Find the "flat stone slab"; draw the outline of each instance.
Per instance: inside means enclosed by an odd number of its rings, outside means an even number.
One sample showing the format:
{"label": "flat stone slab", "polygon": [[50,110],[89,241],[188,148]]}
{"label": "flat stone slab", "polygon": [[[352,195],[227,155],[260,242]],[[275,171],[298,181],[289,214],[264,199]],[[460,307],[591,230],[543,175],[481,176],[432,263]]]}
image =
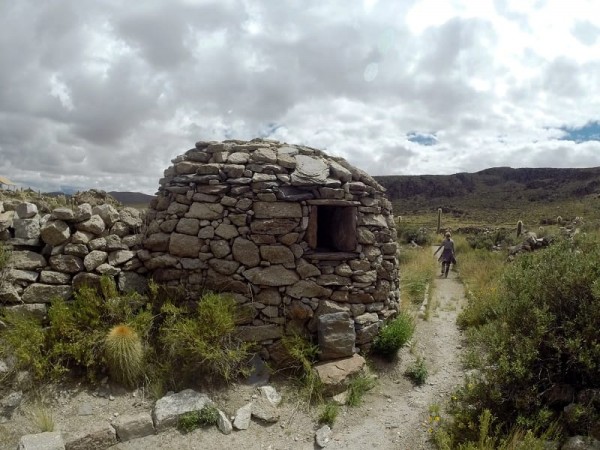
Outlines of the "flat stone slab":
{"label": "flat stone slab", "polygon": [[179,416],[188,412],[199,411],[205,406],[213,403],[211,399],[206,395],[195,391],[191,389],[187,389],[178,393],[163,397],[156,402],[152,415],[156,431],[160,432],[168,428],[176,426]]}
{"label": "flat stone slab", "polygon": [[21,437],[18,446],[17,450],[65,450],[65,446],[60,432],[46,432],[42,433],[25,435]]}

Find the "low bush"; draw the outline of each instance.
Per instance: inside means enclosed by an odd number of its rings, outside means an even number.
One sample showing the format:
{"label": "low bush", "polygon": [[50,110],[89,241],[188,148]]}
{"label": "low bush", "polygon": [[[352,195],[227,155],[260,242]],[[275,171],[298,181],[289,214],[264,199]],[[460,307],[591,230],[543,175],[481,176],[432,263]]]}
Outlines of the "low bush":
{"label": "low bush", "polygon": [[391,360],[395,357],[399,349],[405,345],[411,338],[414,332],[415,326],[413,318],[405,312],[401,312],[397,317],[382,327],[373,343],[373,352],[386,358]]}
{"label": "low bush", "polygon": [[505,437],[514,429],[540,434],[556,423],[569,434],[589,434],[592,421],[600,416],[598,404],[585,400],[588,391],[600,388],[600,348],[597,331],[600,325],[600,246],[590,237],[583,236],[574,241],[561,241],[546,249],[519,256],[501,276],[495,292],[491,292],[492,300],[486,299],[484,291],[476,301],[483,301],[486,307],[474,309],[462,325],[469,327],[469,340],[479,351],[480,360],[474,359],[478,376],[470,379],[456,393],[452,411],[454,418],[451,432],[458,442],[476,441],[478,437],[476,431],[484,410],[492,411],[495,418],[494,437]]}
{"label": "low bush", "polygon": [[54,299],[48,311],[48,325],[44,326],[38,321],[17,313],[4,311],[2,316],[7,326],[0,334],[0,355],[14,357],[18,368],[31,371],[36,379],[56,378],[68,372],[78,375],[85,375],[89,380],[93,380],[106,371],[107,363],[103,349],[105,338],[110,328],[120,323],[127,323],[140,337],[147,337],[150,331],[153,317],[150,311],[146,308],[143,300],[139,295],[117,296],[113,280],[107,277],[102,280],[102,292],[85,286],[74,294],[74,300],[69,301],[59,298]]}
{"label": "low bush", "polygon": [[176,306],[168,302],[163,305],[161,310],[162,322],[158,331],[158,341],[166,359],[181,372],[184,377],[195,376],[202,374],[208,377],[216,377],[228,381],[247,370],[247,364],[250,353],[250,344],[239,341],[234,335],[236,302],[229,296],[212,293],[208,293],[203,296],[198,303],[196,309],[190,313],[185,308]]}
{"label": "low bush", "polygon": [[400,242],[409,244],[413,242],[420,246],[430,245],[431,241],[431,232],[426,228],[407,224],[401,226],[399,230],[399,238]]}
{"label": "low bush", "polygon": [[405,374],[415,385],[420,386],[424,384],[429,374],[424,360],[422,357],[418,357],[416,361],[411,365],[407,369]]}

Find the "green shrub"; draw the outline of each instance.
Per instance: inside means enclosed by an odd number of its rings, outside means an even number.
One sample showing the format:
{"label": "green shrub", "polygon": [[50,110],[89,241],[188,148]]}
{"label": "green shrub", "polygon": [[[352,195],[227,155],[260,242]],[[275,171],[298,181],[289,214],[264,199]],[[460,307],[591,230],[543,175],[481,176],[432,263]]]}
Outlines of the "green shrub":
{"label": "green shrub", "polygon": [[[469,380],[457,393],[453,408],[454,422],[453,432],[463,440],[478,439],[471,431],[485,409],[493,411],[496,418],[496,429],[501,436],[516,428],[540,433],[556,421],[565,429],[584,432],[589,425],[582,417],[599,417],[599,410],[596,404],[575,404],[572,415],[563,413],[563,408],[571,399],[557,399],[551,394],[564,386],[569,386],[576,395],[587,389],[600,389],[600,345],[597,331],[600,325],[600,247],[596,241],[584,236],[574,242],[563,241],[543,250],[520,256],[506,270],[493,297],[493,311],[487,308],[484,320],[470,320],[469,339],[481,352],[479,376]],[[585,414],[577,414],[585,408]]]}
{"label": "green shrub", "polygon": [[364,374],[359,374],[350,380],[348,387],[348,394],[346,402],[347,406],[359,406],[362,402],[365,393],[370,390],[375,386],[375,382],[374,378],[368,375]]}
{"label": "green shrub", "polygon": [[405,375],[418,386],[424,385],[429,374],[424,359],[419,356],[416,361],[406,369]]}
{"label": "green shrub", "polygon": [[396,355],[399,349],[407,343],[411,338],[414,332],[415,326],[413,318],[403,311],[397,317],[382,327],[373,343],[373,349],[374,353],[378,354],[388,359],[393,359]]}
{"label": "green shrub", "polygon": [[298,381],[300,386],[299,393],[303,397],[309,402],[318,402],[322,400],[322,395],[323,387],[321,381],[313,369],[313,364],[317,359],[319,348],[303,337],[297,334],[285,335],[282,339],[282,344],[286,352],[289,356],[291,360],[289,368],[295,371],[298,377]]}
{"label": "green shrub", "polygon": [[239,341],[234,335],[235,325],[235,302],[230,296],[208,293],[201,298],[195,311],[190,314],[184,309],[167,302],[163,306],[161,310],[163,321],[160,327],[158,336],[159,344],[163,350],[163,355],[173,367],[177,367],[185,376],[194,375],[201,373],[210,377],[216,376],[228,381],[240,374],[245,372],[250,350],[250,344]]}
{"label": "green shrub", "polygon": [[323,407],[321,412],[319,416],[318,422],[321,424],[326,424],[330,426],[330,428],[334,424],[337,417],[339,413],[339,405],[335,403],[331,402],[327,402]]}
{"label": "green shrub", "polygon": [[28,370],[32,371],[32,375],[37,378],[41,378],[50,372],[51,366],[46,353],[46,334],[41,325],[37,320],[24,314],[12,311],[5,310],[2,315],[2,319],[5,323],[7,327],[0,333],[0,357],[5,358],[13,358],[15,362],[15,368],[18,370]]}
{"label": "green shrub", "polygon": [[192,411],[182,414],[178,419],[177,429],[184,433],[188,433],[202,426],[216,425],[219,416],[217,408],[213,404],[208,404],[198,411]]}
{"label": "green shrub", "polygon": [[121,323],[111,329],[105,339],[105,346],[104,351],[111,376],[117,381],[129,387],[134,387],[139,380],[143,370],[143,358],[144,356],[142,343],[138,334],[130,327]]}
{"label": "green shrub", "polygon": [[399,240],[403,243],[409,243],[413,242],[421,246],[429,245],[431,241],[430,231],[425,228],[406,224],[402,226],[399,230]]}
{"label": "green shrub", "polygon": [[[92,381],[106,370],[106,362],[104,351],[104,340],[110,328],[120,323],[128,323],[142,339],[148,337],[154,316],[145,308],[143,300],[136,294],[120,297],[105,297],[93,289],[85,287],[75,292],[73,301],[67,301],[61,298],[54,298],[48,312],[48,326],[44,327],[37,321],[17,314],[5,313],[4,318],[8,327],[1,332],[0,353],[14,356],[18,367],[31,371],[37,379],[56,378],[68,372],[78,375],[82,374]],[[104,279],[103,284],[107,287],[104,291],[111,294],[117,291],[110,287],[113,279]]]}

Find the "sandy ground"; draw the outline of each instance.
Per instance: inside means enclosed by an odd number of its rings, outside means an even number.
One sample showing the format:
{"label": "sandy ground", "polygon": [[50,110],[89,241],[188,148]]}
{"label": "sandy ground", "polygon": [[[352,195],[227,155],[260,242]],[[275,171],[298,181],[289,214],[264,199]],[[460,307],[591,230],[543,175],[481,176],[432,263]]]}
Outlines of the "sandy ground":
{"label": "sandy ground", "polygon": [[[401,350],[398,359],[391,364],[373,360],[372,365],[379,378],[375,388],[366,394],[361,405],[353,408],[343,407],[332,429],[333,435],[326,449],[434,449],[430,439],[432,425],[430,411],[432,405],[443,406],[454,388],[461,383],[464,374],[460,364],[460,354],[462,350],[462,338],[456,326],[456,317],[465,301],[463,286],[452,271],[447,279],[437,278],[430,290],[428,318],[422,314],[416,319],[417,327],[411,345]],[[229,435],[223,435],[214,427],[196,430],[187,435],[174,430],[112,446],[115,450],[186,449],[238,449],[255,450],[314,449],[318,414],[318,408],[309,409],[294,400],[293,388],[288,385],[278,385],[275,381],[274,386],[283,394],[284,400],[280,406],[281,418],[279,422],[268,426],[253,422],[247,431],[235,431]],[[82,429],[100,421],[110,421],[121,415],[151,410],[152,404],[138,394],[125,393],[110,400],[76,388],[56,390],[53,411],[56,428],[65,432]],[[236,385],[224,391],[206,393],[229,415],[248,402],[256,392],[252,386]],[[19,435],[36,432],[31,419],[20,412],[10,423],[0,424],[0,449],[16,449]],[[404,376],[405,369],[416,360],[417,356],[424,358],[429,374],[426,383],[418,388]]]}

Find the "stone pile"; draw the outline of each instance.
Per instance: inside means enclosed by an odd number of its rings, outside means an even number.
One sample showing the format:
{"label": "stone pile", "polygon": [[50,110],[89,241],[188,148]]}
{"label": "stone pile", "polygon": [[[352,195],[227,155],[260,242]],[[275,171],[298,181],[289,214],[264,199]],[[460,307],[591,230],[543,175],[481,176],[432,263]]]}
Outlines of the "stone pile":
{"label": "stone pile", "polygon": [[[244,314],[240,335],[243,339],[263,342],[269,357],[276,360],[282,354],[279,339],[286,332],[307,332],[318,337],[322,360],[351,356],[358,348],[368,348],[384,320],[396,314],[399,305],[396,233],[391,204],[384,196],[384,188],[364,172],[353,167],[344,160],[305,146],[284,144],[274,141],[256,139],[251,141],[198,142],[194,148],[172,160],[173,165],[166,170],[157,194],[147,215],[148,225],[143,251],[138,254],[144,265],[158,282],[185,288],[194,296],[206,289],[232,292]],[[324,241],[328,248],[320,248]]]}
{"label": "stone pile", "polygon": [[70,208],[57,208],[48,214],[40,214],[35,204],[27,202],[0,202],[0,243],[11,250],[8,268],[3,271],[0,289],[0,304],[13,305],[8,307],[25,310],[41,317],[45,315],[47,305],[55,297],[69,298],[73,289],[85,285],[96,286],[103,274],[116,277],[120,290],[125,291],[142,289],[146,281],[146,269],[136,255],[142,240],[141,232],[143,223],[140,212],[132,208],[117,209],[109,204],[93,206],[86,203]]}

